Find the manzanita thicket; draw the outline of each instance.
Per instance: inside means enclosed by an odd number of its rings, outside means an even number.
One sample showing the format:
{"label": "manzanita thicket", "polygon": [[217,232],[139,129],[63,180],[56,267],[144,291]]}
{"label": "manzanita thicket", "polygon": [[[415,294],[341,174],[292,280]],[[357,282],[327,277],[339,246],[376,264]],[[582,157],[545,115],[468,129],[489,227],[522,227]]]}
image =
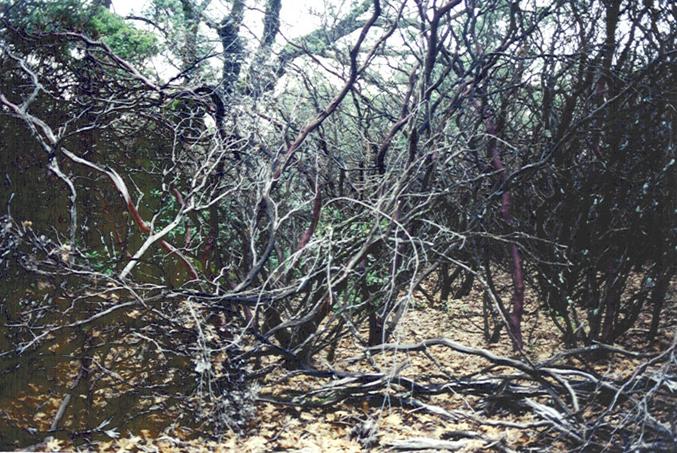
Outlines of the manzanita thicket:
{"label": "manzanita thicket", "polygon": [[[647,342],[674,337],[673,281],[677,260],[675,234],[676,4],[668,1],[600,0],[374,0],[327,3],[325,13],[307,18],[319,25],[311,30],[284,29],[283,12],[295,4],[279,0],[150,0],[134,15],[120,17],[106,0],[0,1],[0,203],[0,376],[2,401],[7,401],[42,371],[59,369],[55,383],[66,394],[48,431],[0,422],[0,448],[26,446],[52,432],[69,434],[75,441],[129,426],[150,413],[182,414],[177,420],[214,436],[232,429],[243,434],[255,410],[258,380],[280,367],[320,379],[348,379],[352,386],[287,401],[302,406],[381,396],[425,409],[415,398],[448,391],[484,396],[503,391],[544,421],[543,446],[558,438],[578,450],[674,449],[675,429],[661,414],[669,413],[674,390],[675,344],[648,359],[643,372],[622,383],[583,368],[534,360],[522,328],[524,313],[542,312],[560,329],[565,355],[631,353],[612,345],[641,325]],[[330,367],[346,336],[374,356],[387,350],[417,351],[436,345],[479,356],[518,375],[434,384],[411,381],[385,370],[359,376]],[[474,288],[484,293],[484,332],[487,342],[511,341],[516,355],[511,359],[442,339],[419,345],[399,345],[391,339],[412,302],[456,304]],[[581,405],[594,403],[605,407],[591,415]],[[100,397],[110,403],[92,413]]]}

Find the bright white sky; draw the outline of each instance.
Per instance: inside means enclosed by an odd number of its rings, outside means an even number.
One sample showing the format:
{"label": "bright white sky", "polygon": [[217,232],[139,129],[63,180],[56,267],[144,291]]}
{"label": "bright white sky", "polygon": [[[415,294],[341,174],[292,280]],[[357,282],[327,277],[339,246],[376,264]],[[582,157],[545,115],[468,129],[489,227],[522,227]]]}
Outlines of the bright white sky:
{"label": "bright white sky", "polygon": [[[322,26],[321,13],[325,11],[328,4],[342,12],[348,12],[353,0],[282,0],[282,4],[280,16],[281,21],[280,34],[277,41],[282,44],[289,40],[305,35]],[[242,32],[245,37],[248,33],[255,39],[260,39],[263,28],[263,12],[265,8],[265,0],[247,0],[246,4],[248,8],[245,13]],[[121,16],[134,15],[142,15],[149,5],[151,0],[112,0],[112,10]],[[219,21],[230,11],[230,0],[210,0],[210,5],[206,13],[212,20]],[[164,79],[175,74],[176,68],[162,58],[154,58],[152,64],[158,74]],[[209,34],[214,32],[203,26],[203,32]]]}
{"label": "bright white sky", "polygon": [[[321,22],[317,16],[312,14],[311,11],[324,11],[326,2],[338,6],[342,6],[342,10],[350,7],[350,0],[282,0],[281,19],[281,31],[287,39],[291,39],[309,33],[320,26]],[[265,2],[261,0],[249,0],[246,5],[251,8],[245,16],[245,26],[257,33],[262,28],[262,13]],[[113,11],[122,16],[141,13],[149,3],[149,0],[112,0]],[[219,12],[227,12],[229,2],[222,0],[213,0],[208,11],[212,12],[211,17],[218,19]]]}

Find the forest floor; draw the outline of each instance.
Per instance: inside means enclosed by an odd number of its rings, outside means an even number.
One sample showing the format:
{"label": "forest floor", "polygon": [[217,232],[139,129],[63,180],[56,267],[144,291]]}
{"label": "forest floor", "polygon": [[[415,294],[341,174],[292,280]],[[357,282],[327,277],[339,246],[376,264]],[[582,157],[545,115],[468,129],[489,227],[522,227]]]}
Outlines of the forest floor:
{"label": "forest floor", "polygon": [[[542,451],[545,431],[549,429],[531,412],[518,413],[501,409],[491,410],[480,398],[451,392],[426,398],[425,403],[461,415],[453,418],[417,408],[405,407],[387,397],[376,404],[361,400],[332,404],[327,407],[301,408],[267,401],[284,399],[330,382],[281,369],[268,375],[260,390],[257,411],[245,436],[230,435],[218,441],[196,438],[186,429],[176,425],[161,435],[151,435],[149,431],[126,433],[121,438],[89,445],[103,451],[231,451],[254,452],[289,450],[308,452],[324,452],[335,451],[356,452],[365,450],[364,439],[355,433],[367,430],[371,439],[371,449],[388,450],[409,439],[441,441],[455,451],[493,451],[486,439],[495,439],[503,451]],[[318,368],[367,373],[397,371],[404,377],[414,378],[419,382],[443,381],[448,378],[498,376],[510,370],[495,366],[480,357],[456,352],[450,349],[434,346],[425,353],[391,353],[375,356],[371,367],[366,360],[360,360],[361,347],[347,337],[340,346],[331,366],[320,358],[315,364]],[[503,334],[498,344],[487,344],[482,333],[482,299],[477,287],[468,297],[432,307],[421,295],[421,305],[409,307],[392,341],[400,344],[413,343],[432,338],[447,338],[467,346],[485,349],[498,356],[516,357],[507,335]],[[525,352],[533,362],[546,359],[563,350],[561,335],[550,319],[538,310],[532,298],[524,320]],[[631,374],[641,361],[615,355],[607,359],[596,360],[594,367],[599,374],[620,378]],[[644,332],[641,327],[629,333],[623,346],[633,350],[643,349],[646,353],[649,347],[643,340]],[[53,440],[43,447],[55,450],[68,449],[66,444]],[[565,451],[565,444],[550,444],[550,451]],[[650,348],[658,350],[666,344],[657,344]]]}
{"label": "forest floor", "polygon": [[[486,439],[499,441],[504,450],[543,451],[542,431],[546,430],[532,412],[486,411],[477,397],[450,393],[427,397],[426,403],[454,413],[467,415],[455,419],[421,410],[404,407],[386,398],[380,404],[368,404],[366,400],[355,403],[344,402],[324,407],[307,409],[261,401],[246,436],[233,435],[216,441],[202,439],[184,440],[193,437],[179,427],[160,436],[151,436],[149,432],[130,433],[122,438],[96,444],[97,449],[111,451],[231,451],[254,452],[289,450],[308,452],[344,451],[349,452],[363,451],[364,447],[356,433],[361,427],[372,432],[372,448],[385,451],[409,439],[446,440],[448,448],[464,452],[489,450]],[[515,357],[509,340],[505,334],[497,344],[487,344],[482,333],[482,304],[479,292],[475,289],[468,297],[431,307],[428,303],[408,308],[393,341],[401,344],[442,337],[473,347],[483,348],[498,356]],[[383,354],[374,358],[382,373],[396,368],[402,376],[418,380],[452,377],[496,376],[508,370],[493,366],[483,358],[455,352],[449,348],[431,347],[428,354],[418,353]],[[561,335],[550,319],[544,316],[532,302],[528,307],[524,322],[526,354],[535,361],[546,359],[563,350]],[[301,375],[289,376],[288,372],[282,370],[269,375],[258,393],[262,400],[287,399],[288,395],[319,387],[324,382]],[[339,347],[331,368],[351,372],[376,372],[365,360],[356,360],[361,348],[348,337]],[[642,361],[615,355],[609,358],[596,361],[594,367],[599,374],[620,378],[631,373]],[[642,337],[646,330],[640,327],[629,333],[623,346],[635,350],[648,347]],[[566,451],[564,444],[549,445],[551,451]],[[59,449],[66,446],[53,440],[49,448]],[[330,365],[319,360],[318,369]],[[659,350],[664,345],[654,345],[651,349]]]}

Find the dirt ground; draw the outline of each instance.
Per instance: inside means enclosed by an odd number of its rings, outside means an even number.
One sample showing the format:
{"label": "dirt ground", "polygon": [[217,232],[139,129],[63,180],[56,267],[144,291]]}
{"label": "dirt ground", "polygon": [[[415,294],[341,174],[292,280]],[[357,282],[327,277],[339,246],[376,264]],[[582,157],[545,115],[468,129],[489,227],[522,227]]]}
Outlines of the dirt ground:
{"label": "dirt ground", "polygon": [[[293,406],[267,402],[274,399],[288,399],[290,394],[322,386],[330,381],[299,375],[289,377],[288,372],[281,369],[268,375],[260,390],[256,414],[245,436],[230,435],[218,441],[198,438],[178,423],[159,435],[142,429],[137,432],[122,433],[120,438],[94,444],[89,447],[102,451],[126,452],[219,451],[258,452],[288,450],[304,452],[363,451],[365,431],[371,439],[369,447],[379,451],[391,449],[400,442],[412,439],[443,440],[448,448],[463,452],[492,451],[485,439],[497,440],[504,450],[543,451],[542,431],[546,429],[531,412],[519,414],[506,411],[484,412],[479,397],[450,393],[425,398],[426,403],[455,414],[454,418],[411,407],[404,407],[387,397],[375,404],[366,402],[344,403],[304,410]],[[416,378],[417,382],[442,382],[451,378],[497,376],[511,371],[493,366],[483,358],[455,352],[447,348],[434,346],[426,353],[389,353],[374,357],[376,369],[365,360],[359,360],[361,350],[351,338],[346,338],[340,346],[331,367],[337,370],[387,373],[397,368],[404,377]],[[479,292],[475,289],[468,297],[431,307],[428,302],[409,307],[392,341],[402,344],[443,337],[466,345],[485,349],[496,355],[509,357],[514,355],[510,342],[505,334],[497,344],[487,344],[482,335],[482,307]],[[528,304],[523,327],[527,355],[534,361],[546,359],[563,348],[560,333],[549,319],[539,310],[533,300]],[[617,357],[595,362],[595,370],[603,375],[628,376],[640,362]],[[647,350],[648,346],[642,344],[642,328],[629,333],[625,347]],[[73,447],[52,438],[41,448],[47,450],[68,450]],[[565,444],[550,444],[550,451],[564,451]],[[320,358],[316,363],[318,368],[331,366]],[[484,440],[467,436],[468,431],[483,436]]]}

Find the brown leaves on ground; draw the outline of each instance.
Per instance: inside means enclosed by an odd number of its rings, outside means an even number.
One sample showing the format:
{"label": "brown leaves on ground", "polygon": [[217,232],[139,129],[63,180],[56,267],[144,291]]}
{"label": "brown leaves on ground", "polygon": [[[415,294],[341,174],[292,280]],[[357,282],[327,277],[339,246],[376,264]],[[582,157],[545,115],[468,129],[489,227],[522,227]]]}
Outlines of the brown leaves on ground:
{"label": "brown leaves on ground", "polygon": [[[479,397],[457,394],[445,394],[429,397],[425,402],[450,411],[460,411],[468,415],[466,419],[450,420],[424,411],[401,407],[385,398],[380,405],[369,405],[365,400],[353,405],[346,402],[320,408],[306,409],[262,401],[245,437],[233,434],[218,441],[196,437],[186,428],[167,429],[161,433],[144,430],[92,444],[88,448],[119,453],[130,451],[157,452],[202,451],[219,452],[223,451],[264,452],[276,450],[290,450],[304,452],[356,452],[365,450],[359,439],[351,435],[355,427],[368,421],[375,425],[376,450],[382,450],[401,441],[414,438],[437,439],[466,439],[460,451],[477,451],[487,446],[486,438],[501,441],[507,448],[516,449],[537,445],[539,432],[533,425],[539,422],[531,413],[518,414],[501,411],[490,416],[478,410]],[[460,378],[482,373],[497,375],[513,371],[493,366],[482,358],[459,353],[443,347],[431,347],[427,353],[389,353],[376,356],[374,360],[380,370],[373,370],[365,360],[357,360],[363,352],[353,338],[343,338],[331,367],[338,370],[357,372],[388,372],[396,368],[401,369],[401,375],[418,381],[443,382],[450,377]],[[509,339],[504,334],[497,344],[486,344],[482,330],[481,293],[476,289],[468,298],[451,301],[443,306],[409,308],[392,340],[398,343],[413,343],[426,339],[444,337],[466,345],[483,348],[501,356],[514,356]],[[527,305],[528,312],[523,325],[527,355],[535,362],[550,357],[562,348],[559,332],[549,319],[534,306]],[[265,377],[260,394],[263,399],[280,399],[315,388],[327,382],[300,375],[288,376],[286,370],[279,369]],[[622,357],[615,357],[595,364],[596,372],[620,378],[629,374],[640,362]],[[69,444],[53,439],[46,447],[52,450],[69,449]],[[47,423],[50,418],[37,412],[33,421]],[[325,357],[317,357],[318,368],[329,365]],[[484,440],[472,436],[483,436]]]}

